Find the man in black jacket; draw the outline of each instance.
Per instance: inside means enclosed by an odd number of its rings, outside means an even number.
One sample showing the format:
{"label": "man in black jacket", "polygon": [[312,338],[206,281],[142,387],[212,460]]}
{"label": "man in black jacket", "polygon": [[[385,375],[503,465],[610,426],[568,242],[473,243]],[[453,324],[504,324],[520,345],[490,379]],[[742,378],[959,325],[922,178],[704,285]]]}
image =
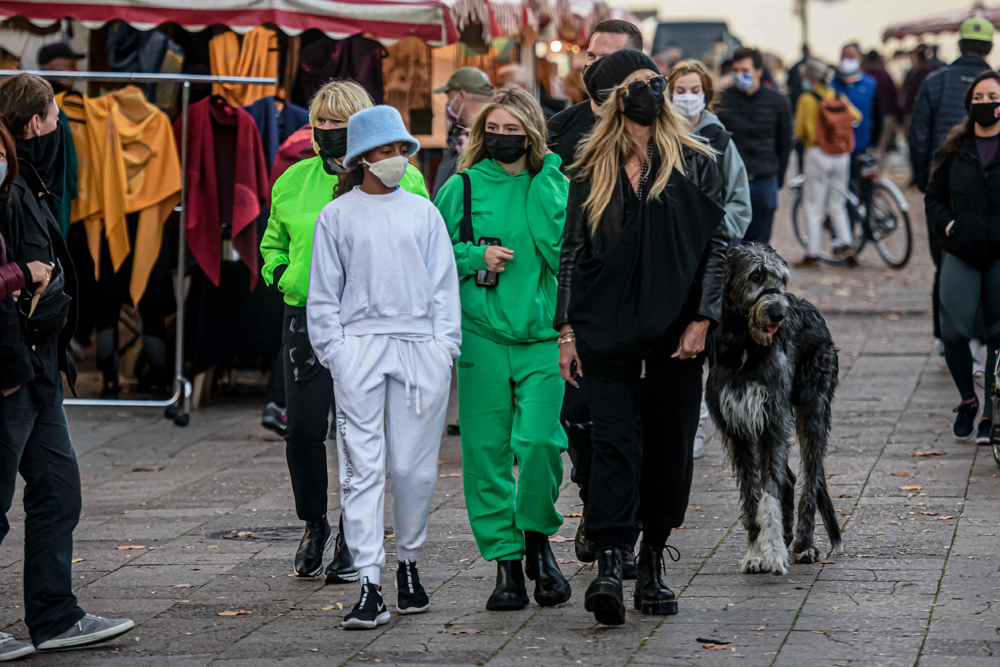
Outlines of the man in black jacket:
{"label": "man in black jacket", "polygon": [[[984,58],[991,52],[994,28],[990,21],[974,16],[961,24],[959,46],[962,55],[950,65],[935,70],[924,78],[917,93],[908,133],[908,140],[914,180],[921,192],[926,193],[932,164],[937,151],[948,132],[965,118],[964,94],[976,76],[991,67]],[[941,248],[938,235],[927,220],[930,251],[936,268],[932,292],[934,337],[941,341],[939,302]]]}
{"label": "man in black jacket", "polygon": [[[62,371],[73,388],[76,366],[66,350],[75,328],[76,281],[73,267],[54,214],[56,204],[47,185],[62,177],[59,145],[58,110],[50,84],[37,77],[23,73],[0,84],[0,117],[16,140],[19,173],[11,186],[10,199],[0,203],[0,231],[9,242],[12,261],[43,261],[62,274],[64,288],[57,290],[58,280],[43,293],[44,298],[70,299],[69,306],[51,313],[32,298],[29,287],[22,292],[16,310],[0,307],[0,514],[0,543],[10,530],[7,514],[11,507],[18,471],[25,481],[24,583],[25,617],[33,645],[41,650],[72,648],[110,639],[134,627],[132,620],[110,620],[84,613],[72,591],[73,531],[78,523],[82,502],[79,470],[70,438],[63,404]],[[31,653],[33,647],[0,632],[0,661]],[[51,328],[40,327],[46,320],[54,323]]]}
{"label": "man in black jacket", "polygon": [[[547,122],[548,138],[548,147],[562,159],[562,168],[564,172],[575,160],[575,152],[582,137],[591,131],[596,122],[596,107],[592,98],[568,108],[552,116]],[[588,45],[586,68],[590,68],[599,59],[611,53],[626,49],[641,51],[643,43],[642,36],[637,26],[627,21],[614,19],[600,22],[595,26]]]}
{"label": "man in black jacket", "polygon": [[791,109],[787,98],[779,93],[760,85],[764,72],[762,54],[755,49],[741,48],[734,53],[732,74],[734,85],[722,92],[719,118],[731,133],[746,166],[750,185],[752,220],[744,236],[744,241],[769,242],[778,201],[778,192],[783,186],[793,142]]}

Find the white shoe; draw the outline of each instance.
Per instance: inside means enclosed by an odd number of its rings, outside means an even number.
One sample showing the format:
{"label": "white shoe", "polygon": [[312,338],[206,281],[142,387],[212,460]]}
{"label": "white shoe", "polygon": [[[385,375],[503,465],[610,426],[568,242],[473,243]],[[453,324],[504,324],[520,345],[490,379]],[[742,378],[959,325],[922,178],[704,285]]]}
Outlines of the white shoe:
{"label": "white shoe", "polygon": [[63,633],[38,645],[38,650],[62,649],[88,645],[106,641],[125,633],[134,627],[134,621],[127,619],[109,619],[89,614],[85,616]]}
{"label": "white shoe", "polygon": [[31,654],[35,652],[35,648],[31,644],[17,640],[11,635],[6,633],[0,632],[0,662],[5,661],[9,661],[21,658]]}
{"label": "white shoe", "polygon": [[934,349],[935,354],[934,355],[939,367],[943,368],[947,368],[947,364],[944,352],[944,347],[943,343],[940,339],[936,339],[935,350]]}

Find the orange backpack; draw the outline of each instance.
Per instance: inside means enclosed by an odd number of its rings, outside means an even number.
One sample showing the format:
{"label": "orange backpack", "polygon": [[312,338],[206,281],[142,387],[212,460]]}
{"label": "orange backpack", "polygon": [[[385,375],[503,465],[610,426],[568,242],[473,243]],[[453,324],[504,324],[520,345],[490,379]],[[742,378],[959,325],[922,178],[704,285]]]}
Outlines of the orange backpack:
{"label": "orange backpack", "polygon": [[818,107],[817,126],[817,144],[826,153],[832,155],[840,155],[852,153],[855,147],[854,124],[854,118],[849,104],[839,94],[835,99],[829,100],[823,98],[814,92],[811,93],[817,100]]}

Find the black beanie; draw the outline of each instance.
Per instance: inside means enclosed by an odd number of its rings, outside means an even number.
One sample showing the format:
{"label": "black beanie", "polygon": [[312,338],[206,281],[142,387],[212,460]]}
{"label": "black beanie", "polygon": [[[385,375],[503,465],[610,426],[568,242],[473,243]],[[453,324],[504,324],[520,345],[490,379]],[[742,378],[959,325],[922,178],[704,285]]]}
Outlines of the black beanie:
{"label": "black beanie", "polygon": [[622,84],[627,77],[634,72],[643,69],[648,69],[659,74],[659,70],[651,58],[637,50],[620,50],[601,58],[591,65],[584,74],[584,82],[589,95],[599,105],[603,104],[611,90]]}

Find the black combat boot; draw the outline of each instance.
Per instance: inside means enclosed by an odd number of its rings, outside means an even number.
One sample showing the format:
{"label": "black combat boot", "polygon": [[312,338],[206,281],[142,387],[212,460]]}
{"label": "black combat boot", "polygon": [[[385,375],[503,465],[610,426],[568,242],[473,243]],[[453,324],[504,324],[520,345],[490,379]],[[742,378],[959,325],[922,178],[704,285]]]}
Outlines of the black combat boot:
{"label": "black combat boot", "polygon": [[601,547],[597,554],[598,574],[587,590],[585,597],[585,610],[594,614],[595,620],[599,623],[607,625],[623,625],[625,620],[625,607],[623,599],[622,580],[622,553],[619,548],[611,547]]}
{"label": "black combat boot", "polygon": [[528,604],[529,600],[526,590],[521,560],[497,561],[497,571],[496,586],[489,598],[485,607],[489,610],[521,610]]}
{"label": "black combat boot", "polygon": [[673,615],[678,613],[678,607],[676,595],[668,588],[661,575],[663,568],[663,555],[662,548],[657,549],[642,541],[637,564],[637,574],[634,597],[634,607],[645,615]]}
{"label": "black combat boot", "polygon": [[534,598],[540,606],[554,606],[568,601],[571,596],[571,588],[561,571],[552,553],[547,536],[541,533],[526,531],[524,535],[526,548],[526,557],[525,568],[527,577],[535,582]]}

